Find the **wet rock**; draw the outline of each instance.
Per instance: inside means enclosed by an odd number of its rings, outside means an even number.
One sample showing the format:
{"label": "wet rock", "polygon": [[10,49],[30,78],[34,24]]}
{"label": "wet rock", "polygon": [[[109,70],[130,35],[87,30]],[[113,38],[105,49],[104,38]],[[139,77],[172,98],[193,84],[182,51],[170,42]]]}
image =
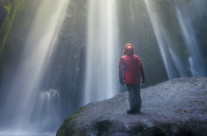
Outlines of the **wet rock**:
{"label": "wet rock", "polygon": [[4,7],[3,8],[3,4],[2,6],[0,2],[0,30],[2,25],[2,24],[4,21],[7,14],[7,13]]}
{"label": "wet rock", "polygon": [[117,136],[182,136],[207,136],[207,78],[178,78],[153,86],[146,88],[141,90],[142,102],[142,108],[140,114],[132,115],[127,114],[126,111],[129,107],[128,98],[128,92],[120,94],[111,99],[106,100],[98,102],[91,103],[85,106],[80,108],[78,112],[74,114],[65,120],[60,128],[57,133],[57,136],[72,136],[76,135],[85,136],[106,136],[110,135]]}

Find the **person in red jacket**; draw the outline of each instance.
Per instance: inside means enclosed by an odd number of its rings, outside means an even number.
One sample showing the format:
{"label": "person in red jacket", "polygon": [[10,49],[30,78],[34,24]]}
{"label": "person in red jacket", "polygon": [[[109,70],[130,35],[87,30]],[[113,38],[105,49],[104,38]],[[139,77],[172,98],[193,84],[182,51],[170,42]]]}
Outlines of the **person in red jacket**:
{"label": "person in red jacket", "polygon": [[143,68],[142,63],[140,59],[137,55],[134,55],[134,47],[132,44],[128,43],[129,44],[126,44],[123,51],[124,55],[120,58],[119,69],[119,74],[120,84],[122,85],[126,84],[129,94],[130,110],[127,110],[127,113],[131,114],[135,114],[140,112],[141,106],[140,86],[141,78],[143,84],[145,81],[144,71]]}

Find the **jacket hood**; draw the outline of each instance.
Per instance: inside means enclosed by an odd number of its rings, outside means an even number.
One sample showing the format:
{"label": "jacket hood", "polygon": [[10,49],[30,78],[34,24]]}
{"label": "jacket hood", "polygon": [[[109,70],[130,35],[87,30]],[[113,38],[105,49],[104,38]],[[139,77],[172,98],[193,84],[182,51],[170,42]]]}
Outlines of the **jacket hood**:
{"label": "jacket hood", "polygon": [[127,44],[124,48],[124,55],[126,55],[133,56],[134,54],[134,46],[131,44]]}

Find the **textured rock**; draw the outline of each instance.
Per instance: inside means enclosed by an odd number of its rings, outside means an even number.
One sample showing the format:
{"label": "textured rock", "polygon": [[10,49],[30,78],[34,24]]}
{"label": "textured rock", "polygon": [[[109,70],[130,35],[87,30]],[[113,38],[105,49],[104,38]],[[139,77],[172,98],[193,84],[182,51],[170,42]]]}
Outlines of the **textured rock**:
{"label": "textured rock", "polygon": [[21,1],[22,0],[0,0],[0,57],[3,50],[5,42],[6,42],[7,38],[12,26],[16,13],[17,10]]}
{"label": "textured rock", "polygon": [[207,78],[178,78],[180,79],[175,79],[153,86],[141,90],[142,101],[143,100],[141,112],[140,114],[132,115],[128,115],[126,112],[129,106],[128,99],[128,92],[115,96],[114,98],[98,102],[92,103],[80,108],[78,112],[72,115],[64,121],[57,133],[57,136],[72,136],[76,135],[93,136],[99,135],[132,136],[162,136],[166,135],[173,136],[207,136]]}
{"label": "textured rock", "polygon": [[0,3],[0,29],[5,18],[7,13],[4,7],[2,6],[1,5]]}

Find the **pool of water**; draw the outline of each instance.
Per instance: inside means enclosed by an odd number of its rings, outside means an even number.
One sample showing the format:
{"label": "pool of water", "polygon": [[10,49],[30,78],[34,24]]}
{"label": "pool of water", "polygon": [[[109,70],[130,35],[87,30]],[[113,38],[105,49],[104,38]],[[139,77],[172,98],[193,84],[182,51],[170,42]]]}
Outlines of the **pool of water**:
{"label": "pool of water", "polygon": [[17,132],[0,132],[0,136],[56,136],[56,132],[41,133],[31,133]]}

